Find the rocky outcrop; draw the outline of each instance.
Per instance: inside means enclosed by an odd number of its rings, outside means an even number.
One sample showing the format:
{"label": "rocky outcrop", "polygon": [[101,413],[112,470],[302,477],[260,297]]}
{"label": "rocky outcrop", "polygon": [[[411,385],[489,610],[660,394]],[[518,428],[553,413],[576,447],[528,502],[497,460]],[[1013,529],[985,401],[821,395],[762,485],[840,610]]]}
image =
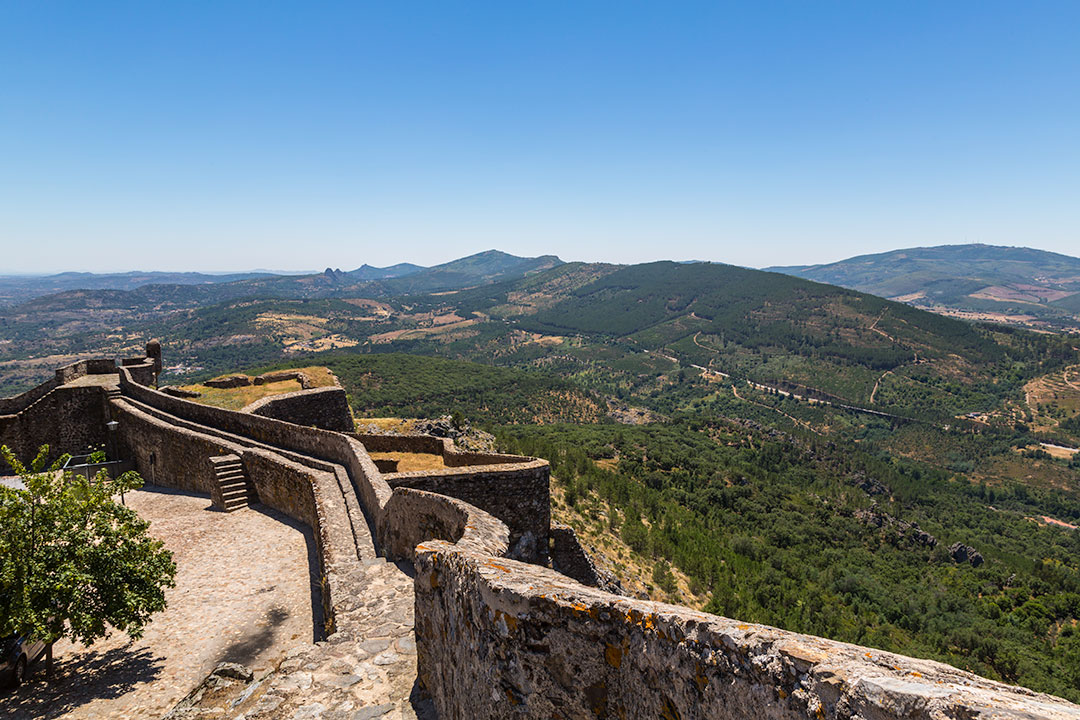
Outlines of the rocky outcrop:
{"label": "rocky outcrop", "polygon": [[916,544],[932,548],[936,546],[938,541],[936,537],[921,529],[917,522],[909,522],[901,520],[872,507],[868,509],[855,510],[854,516],[866,524],[872,527],[896,531],[898,539],[907,539]]}
{"label": "rocky outcrop", "polygon": [[474,452],[494,452],[496,445],[495,437],[489,433],[473,427],[469,421],[465,420],[457,421],[450,415],[445,415],[435,419],[426,419],[417,421],[413,427],[414,432],[420,435],[430,436],[452,440],[456,446],[464,450]]}
{"label": "rocky outcrop", "polygon": [[948,547],[949,553],[951,558],[958,564],[969,563],[974,567],[978,567],[982,565],[984,561],[983,556],[974,547],[957,542]]}
{"label": "rocky outcrop", "polygon": [[849,478],[850,482],[870,496],[881,495],[887,496],[891,495],[891,490],[888,486],[876,479],[869,477],[862,473],[856,473]]}

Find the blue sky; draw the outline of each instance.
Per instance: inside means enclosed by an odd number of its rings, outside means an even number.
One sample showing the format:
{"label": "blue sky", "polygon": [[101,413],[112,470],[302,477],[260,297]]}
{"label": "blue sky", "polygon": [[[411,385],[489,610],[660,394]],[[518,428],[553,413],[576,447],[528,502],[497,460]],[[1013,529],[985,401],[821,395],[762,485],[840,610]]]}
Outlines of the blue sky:
{"label": "blue sky", "polygon": [[1080,256],[1080,3],[1074,2],[557,2],[278,2],[92,3],[7,0],[0,13],[0,271],[355,267],[409,261],[428,265],[493,247],[525,256],[552,253],[571,260],[705,259],[754,266],[819,262],[899,247],[969,242],[1027,245]]}

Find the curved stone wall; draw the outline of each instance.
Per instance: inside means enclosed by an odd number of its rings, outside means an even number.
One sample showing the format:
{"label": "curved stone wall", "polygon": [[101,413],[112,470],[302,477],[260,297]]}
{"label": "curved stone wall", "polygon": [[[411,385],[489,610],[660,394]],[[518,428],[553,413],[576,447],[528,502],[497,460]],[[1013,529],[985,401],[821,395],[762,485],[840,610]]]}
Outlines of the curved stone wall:
{"label": "curved stone wall", "polygon": [[341,432],[353,431],[354,424],[344,388],[336,387],[322,387],[272,395],[258,400],[243,408],[242,412],[278,419],[296,424]]}
{"label": "curved stone wall", "polygon": [[436,539],[455,543],[457,547],[484,554],[502,556],[508,552],[510,534],[506,525],[496,518],[464,502],[439,494],[398,487],[393,493],[384,510],[384,519],[380,526],[379,543],[386,557],[391,560],[401,559],[414,561],[417,546],[426,541]]}

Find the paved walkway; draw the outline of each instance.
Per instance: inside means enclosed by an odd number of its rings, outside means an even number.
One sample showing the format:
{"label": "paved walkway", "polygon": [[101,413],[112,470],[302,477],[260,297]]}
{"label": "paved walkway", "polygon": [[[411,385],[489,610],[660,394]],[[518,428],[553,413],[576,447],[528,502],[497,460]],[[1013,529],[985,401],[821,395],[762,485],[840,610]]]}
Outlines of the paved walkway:
{"label": "paved walkway", "polygon": [[250,700],[223,716],[232,720],[283,720],[435,720],[436,716],[431,701],[423,697],[416,686],[417,672],[416,645],[414,635],[414,594],[410,563],[393,564],[380,559],[366,565],[364,576],[364,593],[350,599],[349,607],[341,610],[349,616],[352,634],[339,633],[330,637],[324,645],[291,655],[251,696]]}
{"label": "paved walkway", "polygon": [[153,486],[126,495],[126,502],[151,522],[151,533],[172,549],[177,565],[176,587],[168,592],[168,608],[153,619],[141,640],[132,643],[119,632],[87,648],[62,641],[55,646],[56,677],[47,681],[40,663],[22,689],[0,691],[0,718],[53,718],[157,720],[192,689],[220,661],[240,662],[252,668],[258,676],[273,668],[293,647],[310,647],[316,627],[321,625],[321,605],[311,569],[317,567],[310,530],[280,514],[259,506],[227,514],[209,509],[209,499]]}

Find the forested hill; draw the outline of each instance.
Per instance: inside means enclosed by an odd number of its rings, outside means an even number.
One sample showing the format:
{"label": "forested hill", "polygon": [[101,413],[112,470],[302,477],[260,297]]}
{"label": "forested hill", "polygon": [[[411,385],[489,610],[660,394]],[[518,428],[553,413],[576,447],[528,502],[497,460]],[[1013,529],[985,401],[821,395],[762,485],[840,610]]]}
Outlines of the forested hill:
{"label": "forested hill", "polygon": [[1045,322],[1078,321],[1077,301],[1080,296],[1080,258],[1028,248],[969,244],[905,249],[855,257],[830,264],[768,268],[776,271],[905,301],[919,306],[987,313],[987,319],[1010,320],[1009,315],[1029,316]]}
{"label": "forested hill", "polygon": [[[683,362],[815,398],[851,404],[939,423],[955,415],[998,407],[1007,395],[1017,392],[1023,375],[1049,363],[1067,362],[1076,355],[1067,344],[1053,338],[1027,333],[996,332],[867,294],[779,274],[717,264],[661,262],[615,269],[569,290],[549,306],[519,313],[512,321],[523,330],[551,335],[575,335],[663,354]],[[534,285],[545,279],[542,275],[529,279]]]}
{"label": "forested hill", "polygon": [[[877,354],[886,362],[895,362],[897,353],[910,357],[909,347],[918,346],[937,353],[961,353],[974,361],[992,361],[1000,358],[1000,348],[977,332],[971,325],[869,295],[779,274],[720,264],[658,262],[626,267],[573,291],[567,299],[531,318],[536,325],[552,330],[603,334],[613,336],[633,336],[646,341],[671,342],[695,332],[723,332],[731,339],[748,346],[778,344],[795,349],[805,346],[843,357],[858,355],[870,360]],[[889,335],[867,331],[872,327]]]}

